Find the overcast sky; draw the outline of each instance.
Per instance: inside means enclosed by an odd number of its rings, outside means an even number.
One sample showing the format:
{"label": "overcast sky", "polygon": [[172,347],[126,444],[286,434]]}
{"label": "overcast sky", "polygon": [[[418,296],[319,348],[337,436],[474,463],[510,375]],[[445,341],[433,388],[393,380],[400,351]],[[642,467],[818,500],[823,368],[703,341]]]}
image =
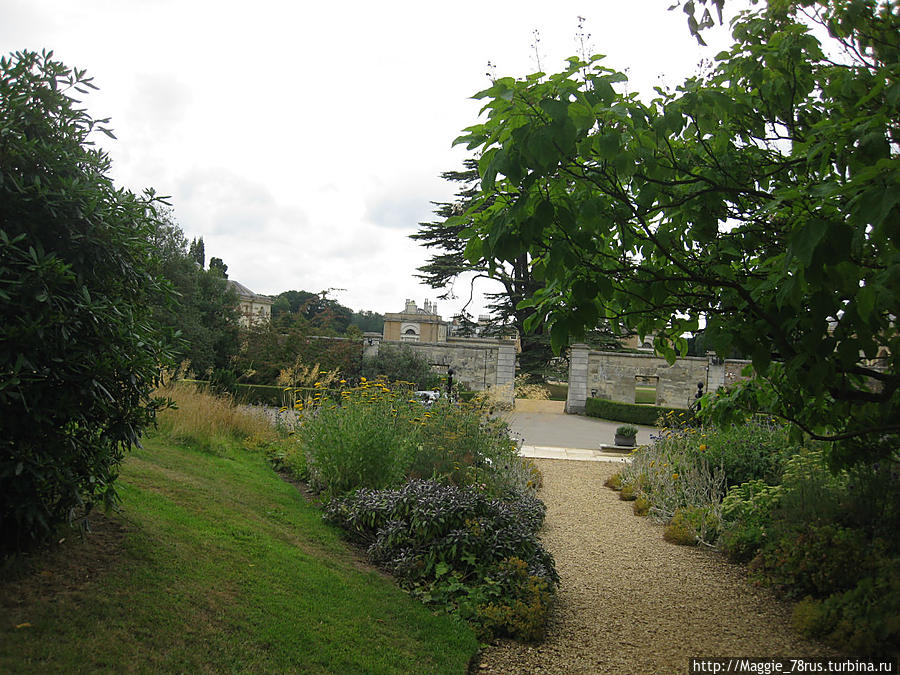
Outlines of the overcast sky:
{"label": "overcast sky", "polygon": [[[314,2],[159,0],[0,0],[0,51],[52,49],[66,65],[86,69],[100,89],[85,99],[93,117],[110,117],[118,141],[100,141],[113,158],[113,175],[119,184],[137,192],[148,186],[171,198],[177,220],[188,237],[204,237],[207,257],[222,257],[232,277],[258,293],[337,288],[332,297],[355,310],[401,311],[405,298],[436,299],[439,292],[419,284],[413,275],[429,254],[407,236],[431,216],[432,201],[450,200],[455,187],[439,179],[440,172],[459,168],[467,153],[450,145],[463,128],[477,122],[479,105],[469,97],[488,85],[487,62],[496,64],[496,76],[522,76],[536,70],[533,30],[539,29],[541,67],[548,72],[560,70],[566,57],[576,53],[577,16],[585,17],[591,53],[603,53],[609,66],[630,70],[632,90],[649,91],[656,84],[675,85],[715,52],[700,49],[688,33],[683,13],[665,11],[671,0],[509,1],[391,2]],[[439,312],[448,319],[463,302],[438,301]],[[468,284],[457,284],[457,295],[468,297]],[[469,310],[478,315],[482,305],[477,300]]]}

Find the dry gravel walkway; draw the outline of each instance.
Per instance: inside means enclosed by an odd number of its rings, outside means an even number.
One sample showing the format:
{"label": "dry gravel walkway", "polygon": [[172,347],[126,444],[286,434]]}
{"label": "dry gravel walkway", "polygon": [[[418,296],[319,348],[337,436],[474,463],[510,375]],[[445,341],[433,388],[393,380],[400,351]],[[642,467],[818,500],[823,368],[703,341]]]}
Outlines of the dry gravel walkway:
{"label": "dry gravel walkway", "polygon": [[536,460],[545,477],[541,495],[549,511],[541,537],[555,558],[562,583],[544,643],[531,646],[504,640],[485,649],[475,670],[488,673],[598,673],[642,675],[687,673],[690,656],[756,656],[805,657],[834,655],[826,647],[801,639],[790,627],[790,606],[774,600],[769,590],[753,588],[744,578],[743,567],[732,565],[711,551],[673,545],[662,540],[662,527],[632,514],[631,504],[618,500],[618,494],[602,486],[605,479],[618,469],[616,463]]}

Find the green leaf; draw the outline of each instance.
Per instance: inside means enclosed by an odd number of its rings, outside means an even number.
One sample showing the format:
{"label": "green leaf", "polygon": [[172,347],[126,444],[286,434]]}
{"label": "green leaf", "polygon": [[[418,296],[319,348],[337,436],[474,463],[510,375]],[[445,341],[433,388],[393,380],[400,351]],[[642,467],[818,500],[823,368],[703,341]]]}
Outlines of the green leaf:
{"label": "green leaf", "polygon": [[607,132],[595,137],[593,147],[598,159],[605,160],[611,159],[618,154],[620,146],[620,134],[615,132]]}
{"label": "green leaf", "polygon": [[568,344],[569,333],[567,328],[561,321],[556,320],[550,328],[551,346],[552,349],[555,354],[560,354],[563,348],[565,348]]}
{"label": "green leaf", "polygon": [[869,286],[863,286],[858,291],[855,298],[855,303],[857,312],[863,321],[868,321],[875,305],[876,297],[876,293],[875,289]]}
{"label": "green leaf", "polygon": [[796,258],[800,261],[803,267],[809,267],[816,248],[822,241],[828,227],[820,221],[814,220],[808,222],[793,232],[791,239],[790,252]]}

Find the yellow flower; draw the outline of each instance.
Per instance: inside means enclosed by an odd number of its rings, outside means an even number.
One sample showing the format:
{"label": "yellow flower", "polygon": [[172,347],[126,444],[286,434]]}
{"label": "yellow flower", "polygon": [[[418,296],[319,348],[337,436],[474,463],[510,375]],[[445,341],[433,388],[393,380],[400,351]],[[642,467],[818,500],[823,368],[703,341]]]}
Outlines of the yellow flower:
{"label": "yellow flower", "polygon": [[699,446],[699,450],[702,452],[706,450],[708,445],[702,444]]}
{"label": "yellow flower", "polygon": [[677,480],[680,474],[674,473],[672,477],[672,478]]}
{"label": "yellow flower", "polygon": [[361,376],[360,381],[363,383],[367,382],[367,378]]}

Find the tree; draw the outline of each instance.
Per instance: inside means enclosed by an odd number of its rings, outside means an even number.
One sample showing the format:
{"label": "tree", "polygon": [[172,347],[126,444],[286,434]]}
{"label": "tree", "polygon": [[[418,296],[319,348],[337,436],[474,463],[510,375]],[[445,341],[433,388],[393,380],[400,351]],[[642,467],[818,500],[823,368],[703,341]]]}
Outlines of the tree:
{"label": "tree", "polygon": [[160,403],[151,397],[164,365],[171,363],[164,334],[151,321],[151,306],[167,297],[150,241],[157,201],[151,192],[141,197],[116,187],[109,177],[110,157],[93,144],[92,131],[111,135],[104,120],[93,120],[74,97],[95,88],[83,71],[71,70],[52,58],[52,53],[18,52],[0,62],[0,358],[0,553],[23,548],[50,539],[58,525],[83,515],[95,501],[113,502],[118,464],[154,418]]}
{"label": "tree", "polygon": [[[478,278],[487,278],[501,282],[505,292],[487,294],[492,319],[491,326],[495,332],[503,331],[511,323],[520,336],[522,351],[519,357],[519,365],[525,372],[540,372],[553,356],[541,322],[533,323],[527,331],[525,322],[530,310],[519,308],[519,303],[541,287],[532,275],[530,254],[525,252],[513,259],[502,263],[486,258],[467,258],[465,254],[466,241],[459,236],[469,225],[469,217],[460,215],[471,208],[478,192],[474,186],[478,179],[477,163],[472,159],[464,161],[464,170],[443,172],[442,178],[462,184],[455,203],[437,203],[435,213],[440,220],[419,224],[419,231],[409,236],[427,248],[436,250],[427,263],[418,269],[421,273],[417,276],[434,289],[448,289],[439,298],[453,297],[452,285],[464,273],[474,273],[473,283]],[[480,203],[479,208],[484,208],[490,201]]]}
{"label": "tree", "polygon": [[367,310],[362,310],[359,312],[352,312],[351,326],[357,326],[361,332],[373,332],[382,333],[384,325],[384,316],[379,313]]}
{"label": "tree", "polygon": [[320,335],[343,335],[351,323],[353,315],[353,311],[327,296],[331,289],[315,293],[292,290],[283,292],[276,296],[272,309],[273,323],[285,329],[298,322],[312,333]]}
{"label": "tree", "polygon": [[209,265],[209,271],[219,276],[224,279],[228,278],[227,272],[228,266],[223,261],[223,260],[217,257],[211,257]]}
{"label": "tree", "polygon": [[[564,73],[499,79],[477,96],[486,101],[487,119],[457,140],[479,151],[480,190],[464,215],[447,219],[447,226],[462,226],[466,260],[501,264],[531,255],[533,276],[544,285],[520,306],[530,306],[530,323],[547,322],[556,351],[600,320],[655,337],[655,346],[671,360],[686,349],[685,335],[705,326],[704,340],[722,356],[735,349],[750,355],[758,377],[725,400],[750,410],[764,408],[791,421],[815,438],[835,440],[834,459],[844,463],[896,453],[900,421],[900,332],[896,329],[900,308],[900,128],[898,124],[900,19],[890,3],[866,0],[834,1],[778,2],[740,16],[733,26],[734,46],[719,55],[713,68],[647,103],[619,88],[627,77],[603,66],[600,58],[570,60]],[[818,24],[831,36],[823,47],[812,27]]]}
{"label": "tree", "polygon": [[202,236],[198,239],[196,238],[191,241],[189,249],[189,256],[201,269],[205,268],[205,246]]}
{"label": "tree", "polygon": [[239,348],[238,338],[239,328],[238,301],[236,293],[228,287],[226,280],[213,270],[206,271],[199,265],[197,256],[204,256],[202,238],[188,243],[171,210],[162,210],[156,220],[152,242],[161,262],[160,274],[171,283],[174,291],[174,301],[154,305],[154,320],[169,328],[174,337],[171,348],[180,360],[189,360],[192,370],[199,376],[204,378],[210,371],[228,369]]}
{"label": "tree", "polygon": [[382,345],[377,355],[362,360],[361,374],[370,379],[381,377],[391,382],[410,382],[416,390],[434,389],[440,386],[441,376],[433,371],[427,359],[416,352],[411,347],[404,345],[394,347]]}

